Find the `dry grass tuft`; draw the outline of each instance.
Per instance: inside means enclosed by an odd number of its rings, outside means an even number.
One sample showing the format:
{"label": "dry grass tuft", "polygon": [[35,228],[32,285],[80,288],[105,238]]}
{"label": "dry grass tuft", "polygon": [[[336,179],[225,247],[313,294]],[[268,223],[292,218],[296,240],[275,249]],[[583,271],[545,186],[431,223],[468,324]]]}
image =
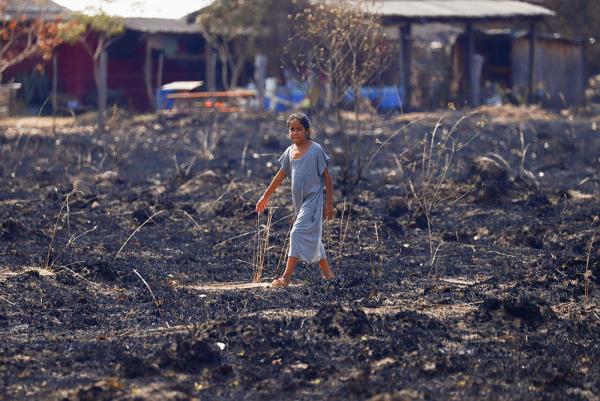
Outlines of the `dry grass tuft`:
{"label": "dry grass tuft", "polygon": [[264,268],[266,254],[269,248],[269,236],[272,223],[273,208],[268,208],[268,211],[265,225],[261,228],[260,220],[261,220],[260,213],[257,214],[257,227],[255,239],[256,239],[256,246],[253,252],[253,276],[252,281],[256,283],[261,281],[262,275]]}

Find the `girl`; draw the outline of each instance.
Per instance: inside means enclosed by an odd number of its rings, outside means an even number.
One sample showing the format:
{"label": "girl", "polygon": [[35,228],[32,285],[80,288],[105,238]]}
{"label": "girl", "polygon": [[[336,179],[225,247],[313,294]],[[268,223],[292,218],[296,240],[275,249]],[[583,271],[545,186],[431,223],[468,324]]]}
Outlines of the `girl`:
{"label": "girl", "polygon": [[280,169],[263,195],[256,204],[256,211],[260,213],[267,207],[271,196],[283,181],[286,176],[290,176],[292,181],[292,198],[296,217],[290,235],[290,245],[287,263],[283,276],[272,281],[272,287],[277,288],[288,287],[298,261],[313,262],[319,261],[321,271],[325,279],[330,279],[334,276],[327,261],[322,241],[323,197],[323,186],[325,185],[326,194],[324,215],[328,220],[333,218],[333,183],[327,167],[330,158],[318,143],[311,140],[310,133],[310,121],[306,115],[294,112],[287,120],[289,135],[292,145],[288,147],[279,159]]}

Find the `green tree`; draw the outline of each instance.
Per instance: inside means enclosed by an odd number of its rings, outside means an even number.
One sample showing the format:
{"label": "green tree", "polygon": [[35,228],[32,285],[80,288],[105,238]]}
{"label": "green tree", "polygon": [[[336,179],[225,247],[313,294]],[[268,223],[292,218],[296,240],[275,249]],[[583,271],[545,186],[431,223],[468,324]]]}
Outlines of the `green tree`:
{"label": "green tree", "polygon": [[109,46],[122,35],[125,29],[124,22],[122,18],[111,16],[101,11],[97,14],[93,15],[88,15],[81,13],[77,13],[66,23],[61,30],[63,39],[69,43],[80,43],[92,59],[94,78],[97,90],[98,116],[98,128],[101,133],[105,128],[105,115],[107,100],[107,89],[106,53]]}
{"label": "green tree", "polygon": [[275,0],[217,0],[199,14],[196,21],[207,44],[218,54],[221,64],[221,71],[222,83],[225,88],[231,88],[237,86],[244,66],[256,53],[258,40],[268,31],[266,27],[272,17],[270,10],[274,5]]}

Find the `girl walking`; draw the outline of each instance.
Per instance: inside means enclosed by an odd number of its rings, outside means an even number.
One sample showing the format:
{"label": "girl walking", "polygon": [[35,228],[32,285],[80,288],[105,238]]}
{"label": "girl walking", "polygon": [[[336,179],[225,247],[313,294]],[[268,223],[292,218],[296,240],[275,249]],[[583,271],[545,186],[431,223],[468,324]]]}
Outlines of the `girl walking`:
{"label": "girl walking", "polygon": [[[291,177],[292,197],[295,214],[295,219],[290,234],[290,246],[285,270],[282,276],[272,281],[272,287],[277,288],[287,287],[295,270],[298,261],[312,263],[318,261],[324,279],[330,279],[334,276],[327,261],[322,241],[322,228],[323,212],[326,219],[333,219],[333,183],[327,165],[330,158],[318,143],[311,140],[310,133],[310,120],[306,115],[299,113],[293,113],[287,120],[288,132],[292,145],[288,147],[279,159],[280,169],[263,195],[256,204],[256,211],[260,213],[267,207],[271,196],[287,176]],[[324,200],[323,193],[323,186],[325,186],[326,195]]]}

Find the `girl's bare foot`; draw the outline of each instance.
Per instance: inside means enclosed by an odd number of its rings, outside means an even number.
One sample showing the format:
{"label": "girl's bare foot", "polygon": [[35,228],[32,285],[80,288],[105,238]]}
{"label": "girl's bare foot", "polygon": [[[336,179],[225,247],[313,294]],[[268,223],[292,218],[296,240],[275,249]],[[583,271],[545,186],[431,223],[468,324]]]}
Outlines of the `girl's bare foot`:
{"label": "girl's bare foot", "polygon": [[273,288],[283,288],[288,287],[290,283],[290,279],[285,277],[281,277],[272,281],[271,286]]}
{"label": "girl's bare foot", "polygon": [[325,280],[329,280],[333,278],[334,278],[334,276],[326,259],[321,259],[319,263],[319,266],[321,270],[322,275]]}

